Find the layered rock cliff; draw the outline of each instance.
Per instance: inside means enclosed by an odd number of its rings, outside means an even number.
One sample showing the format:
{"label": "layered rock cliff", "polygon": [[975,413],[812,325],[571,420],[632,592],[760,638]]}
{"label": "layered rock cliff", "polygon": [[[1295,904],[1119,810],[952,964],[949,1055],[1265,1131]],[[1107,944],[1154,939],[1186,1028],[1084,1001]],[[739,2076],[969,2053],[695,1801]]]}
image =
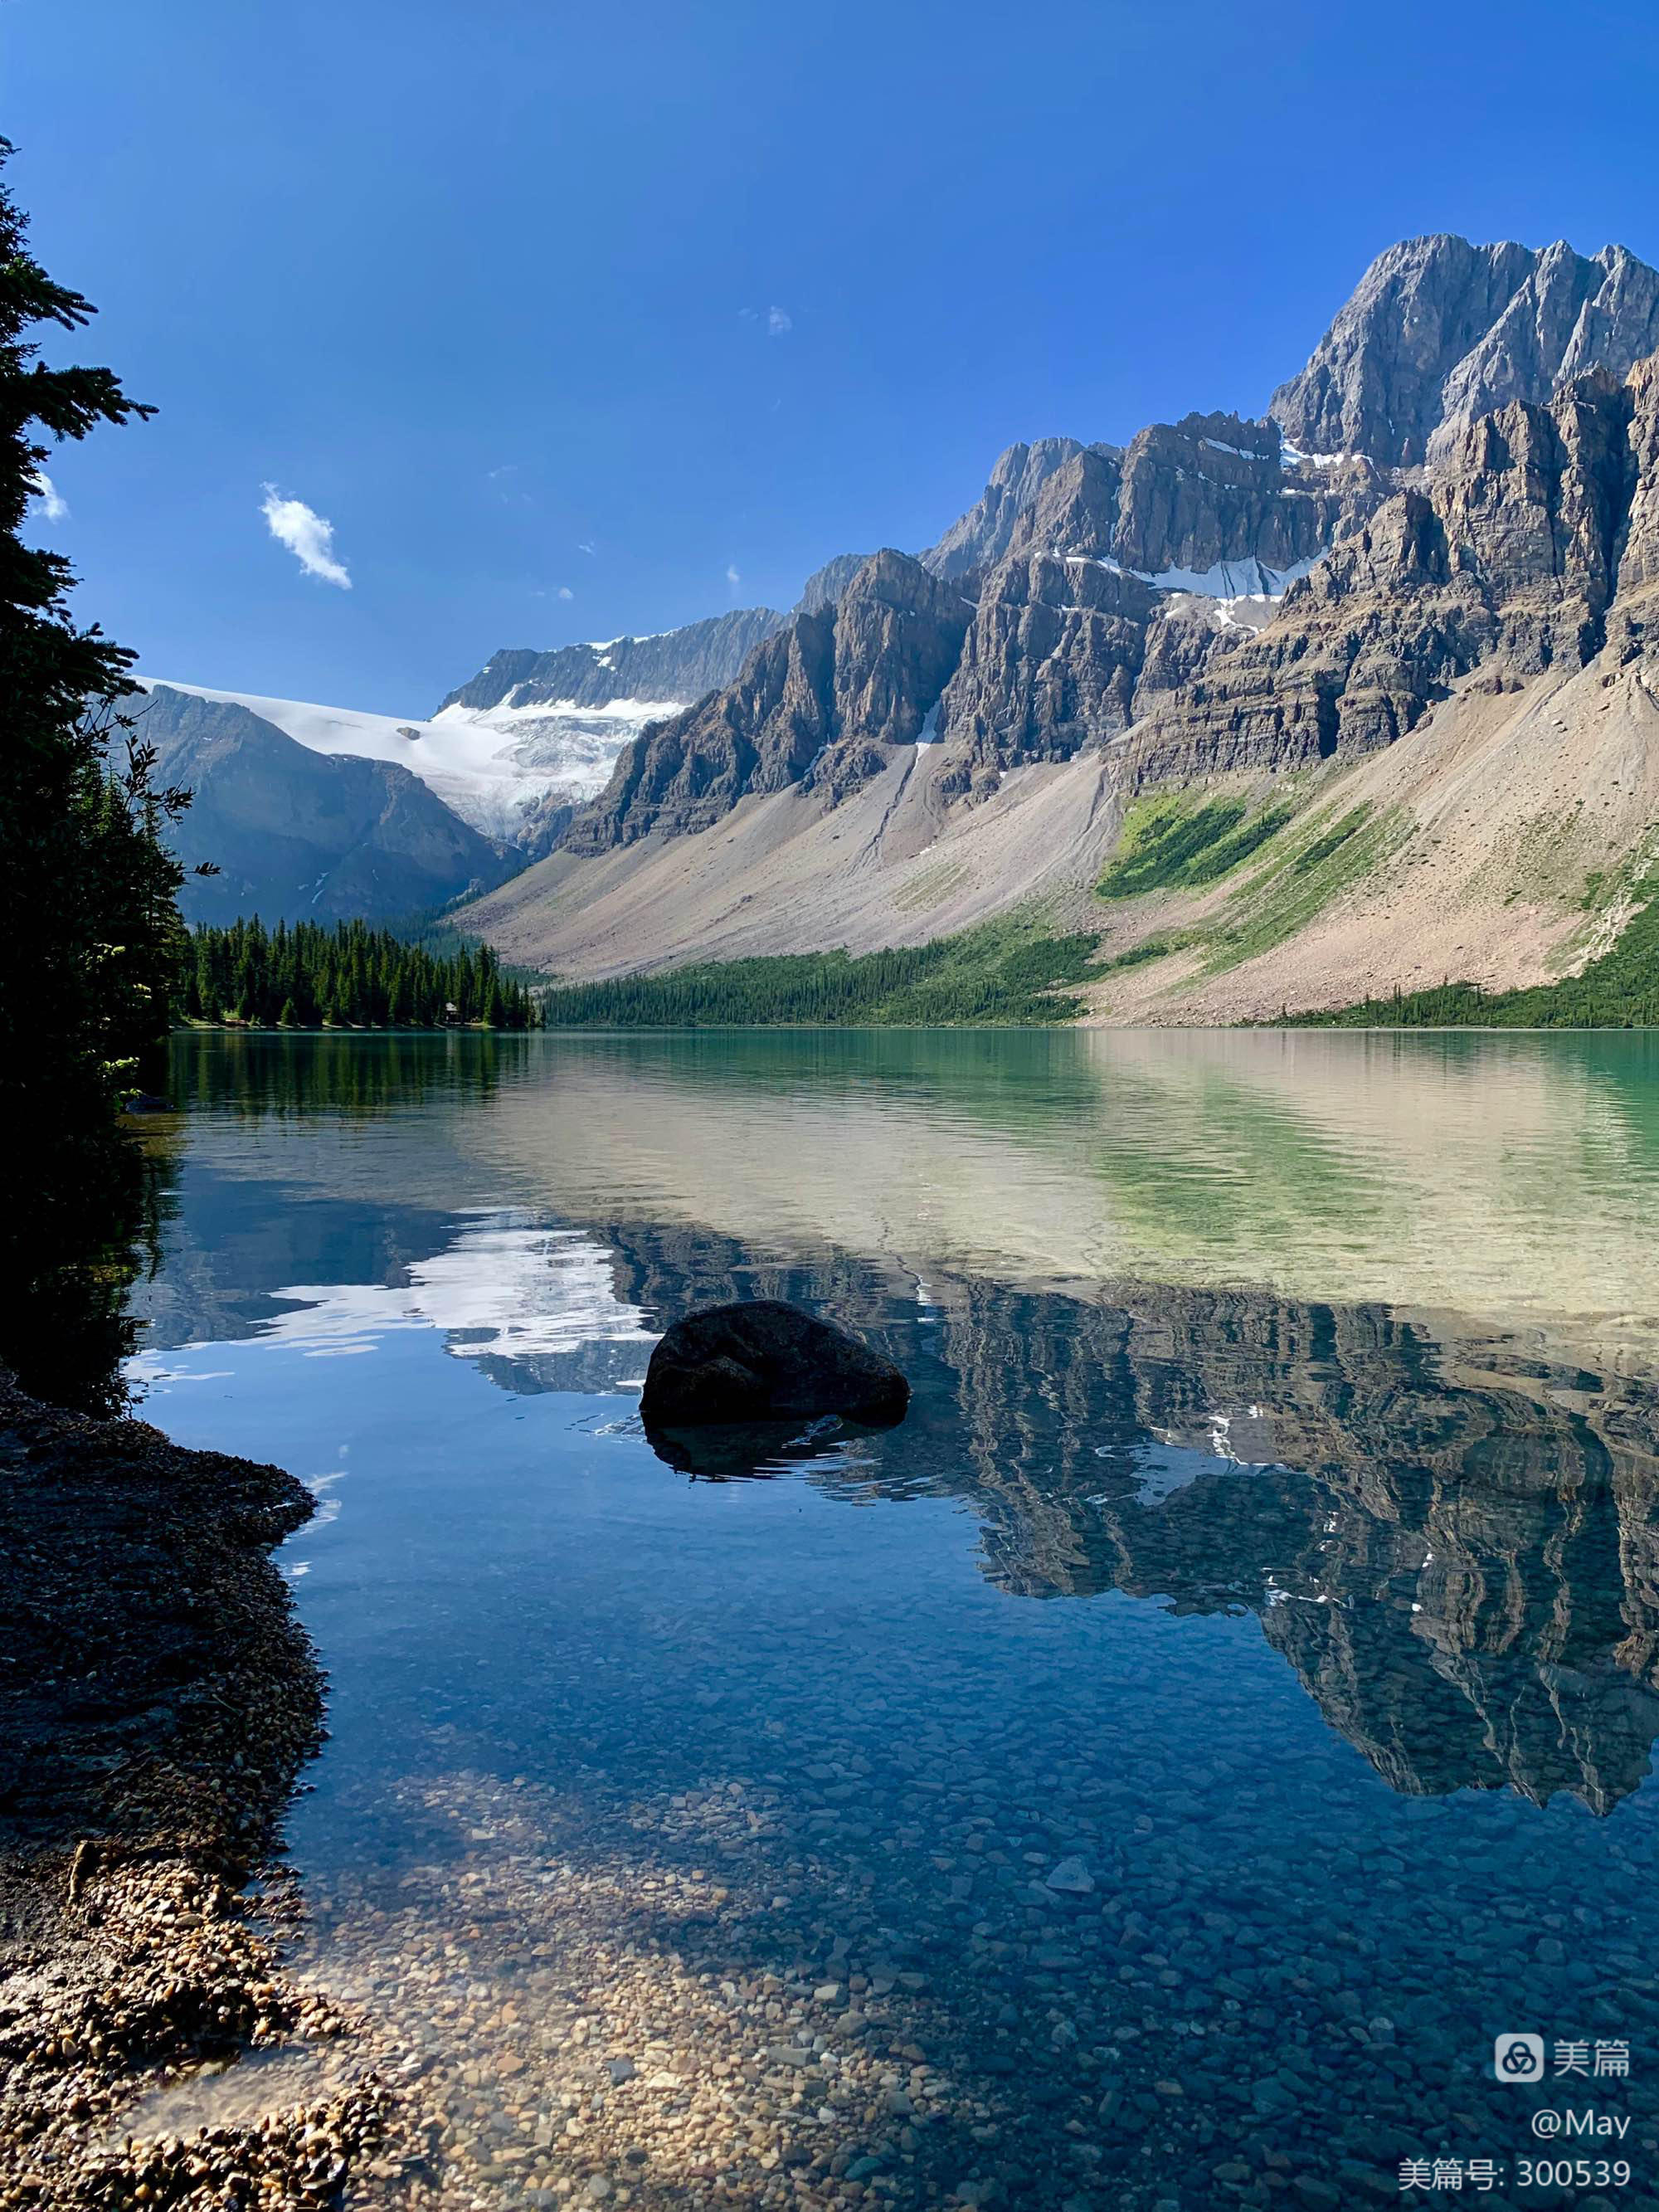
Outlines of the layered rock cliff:
{"label": "layered rock cliff", "polygon": [[1604,645],[1609,611],[1622,586],[1633,592],[1654,575],[1659,362],[1648,361],[1622,384],[1602,371],[1570,385],[1547,405],[1518,400],[1462,427],[1426,486],[1398,490],[1287,592],[1274,620],[1257,634],[1220,636],[1200,668],[1160,706],[1144,696],[1146,718],[1129,748],[1128,781],[1184,780],[1240,768],[1279,769],[1364,753],[1407,733],[1458,680],[1483,667],[1490,682],[1518,684],[1550,668],[1583,666]]}
{"label": "layered rock cliff", "polygon": [[1477,246],[1459,237],[1439,234],[1401,242],[1376,258],[1302,371],[1274,392],[1270,410],[1292,443],[1307,453],[1363,453],[1384,465],[1409,465],[1444,454],[1473,418],[1514,401],[1547,402],[1558,383],[1602,366],[1620,377],[1659,345],[1659,274],[1616,245],[1587,258],[1560,240],[1538,252],[1511,242]]}
{"label": "layered rock cliff", "polygon": [[959,654],[969,611],[961,594],[908,556],[889,550],[869,556],[835,605],[798,616],[752,653],[736,682],[678,717],[654,725],[626,749],[604,794],[566,833],[571,853],[596,853],[652,834],[681,835],[707,828],[743,798],[799,785],[833,800],[884,764],[884,748],[915,742]]}

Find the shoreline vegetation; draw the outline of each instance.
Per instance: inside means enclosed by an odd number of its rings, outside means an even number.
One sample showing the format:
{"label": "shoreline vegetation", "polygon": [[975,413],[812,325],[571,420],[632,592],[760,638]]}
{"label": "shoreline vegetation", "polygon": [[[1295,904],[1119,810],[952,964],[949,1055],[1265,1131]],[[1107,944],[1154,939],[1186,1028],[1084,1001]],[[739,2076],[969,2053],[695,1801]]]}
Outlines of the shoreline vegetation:
{"label": "shoreline vegetation", "polygon": [[[9,1296],[0,1357],[35,1392],[108,1407],[118,1401],[118,1363],[131,1342],[120,1298],[146,1231],[150,1195],[145,1160],[121,1123],[125,1101],[157,1081],[169,1030],[167,994],[182,933],[176,898],[188,871],[170,848],[191,794],[159,779],[156,755],[128,712],[136,655],[76,616],[73,567],[64,554],[37,544],[32,509],[60,444],[83,441],[101,428],[141,423],[155,410],[129,398],[113,371],[89,365],[47,365],[40,339],[49,336],[54,355],[87,325],[94,311],[87,298],[55,281],[29,252],[27,218],[0,182],[0,692],[6,704],[6,766],[0,800],[0,1031],[15,1042],[0,1059],[0,1115],[8,1133],[0,1246]],[[0,137],[0,170],[14,150]]]}

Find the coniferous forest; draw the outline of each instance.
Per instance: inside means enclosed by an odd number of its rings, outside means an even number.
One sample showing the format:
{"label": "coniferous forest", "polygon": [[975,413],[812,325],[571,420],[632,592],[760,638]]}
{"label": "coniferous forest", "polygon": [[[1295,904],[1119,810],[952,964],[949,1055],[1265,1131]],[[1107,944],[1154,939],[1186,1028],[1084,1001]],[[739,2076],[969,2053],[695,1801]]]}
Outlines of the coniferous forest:
{"label": "coniferous forest", "polygon": [[1083,1005],[1069,988],[1091,979],[1097,945],[1092,933],[1053,937],[1026,920],[1006,917],[948,938],[856,956],[843,951],[766,956],[551,988],[541,995],[540,1020],[549,1028],[837,1025],[907,1026],[1047,1024],[1074,1019]]}
{"label": "coniferous forest", "polygon": [[501,974],[498,956],[483,945],[437,953],[359,921],[327,928],[313,923],[279,924],[269,932],[256,916],[222,927],[203,926],[191,933],[182,947],[173,1000],[179,1020],[263,1027],[419,1029],[476,1025],[522,1030],[537,1025],[536,1004],[523,986]]}

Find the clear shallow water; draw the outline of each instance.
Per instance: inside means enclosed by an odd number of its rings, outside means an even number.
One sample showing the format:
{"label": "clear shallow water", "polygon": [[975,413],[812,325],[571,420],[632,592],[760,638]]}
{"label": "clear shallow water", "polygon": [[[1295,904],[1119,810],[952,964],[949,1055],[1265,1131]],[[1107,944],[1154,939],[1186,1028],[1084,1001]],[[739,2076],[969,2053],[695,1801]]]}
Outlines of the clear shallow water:
{"label": "clear shallow water", "polygon": [[[193,1040],[180,1048],[173,1210],[142,1361],[148,1416],[182,1439],[279,1460],[315,1484],[323,1508],[286,1557],[331,1681],[333,1738],[289,1826],[312,1915],[304,1969],[362,1999],[442,2121],[439,2168],[456,2203],[550,2201],[597,2173],[634,2203],[1351,2203],[1397,2198],[1401,2159],[1491,2160],[1498,2203],[1587,2202],[1597,2190],[1518,2187],[1534,2106],[1628,2115],[1622,2204],[1658,2203],[1659,1839],[1648,1774],[1659,1722],[1659,1273],[1648,1231],[1659,1164],[1659,1054],[1647,1039],[830,1034],[637,1038]],[[653,1336],[681,1310],[736,1294],[794,1297],[881,1341],[914,1378],[912,1415],[889,1436],[805,1437],[755,1480],[694,1480],[653,1454],[633,1414]],[[1493,2036],[1504,2030],[1629,2048],[1629,2075],[1517,2087],[1490,2078]]]}

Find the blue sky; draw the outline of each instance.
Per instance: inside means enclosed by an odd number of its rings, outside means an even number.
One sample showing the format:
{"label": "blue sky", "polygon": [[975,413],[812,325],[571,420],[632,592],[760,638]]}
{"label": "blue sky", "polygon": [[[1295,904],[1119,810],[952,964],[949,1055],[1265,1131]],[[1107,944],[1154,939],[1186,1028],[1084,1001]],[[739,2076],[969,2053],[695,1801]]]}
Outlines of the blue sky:
{"label": "blue sky", "polygon": [[[63,453],[51,472],[68,514],[40,526],[82,571],[81,605],[158,675],[398,713],[425,713],[496,647],[660,629],[733,605],[790,605],[806,571],[837,550],[924,544],[973,497],[1006,443],[1051,432],[1116,439],[1196,406],[1261,410],[1378,249],[1433,228],[1659,254],[1659,172],[1651,157],[1659,65],[1648,7],[1543,4],[1182,6],[763,0],[9,0],[0,16],[12,178],[47,266],[102,310],[78,357],[109,361],[160,416]],[[263,519],[267,485],[332,524],[331,549],[283,507],[289,539],[349,574],[349,590],[307,571]]]}

